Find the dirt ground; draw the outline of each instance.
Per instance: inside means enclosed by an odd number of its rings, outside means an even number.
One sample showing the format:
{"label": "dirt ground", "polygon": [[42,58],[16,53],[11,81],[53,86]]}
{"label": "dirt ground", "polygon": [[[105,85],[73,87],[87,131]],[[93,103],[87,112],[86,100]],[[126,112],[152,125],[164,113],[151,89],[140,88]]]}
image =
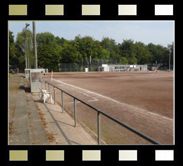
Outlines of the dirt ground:
{"label": "dirt ground", "polygon": [[[163,144],[173,144],[174,119],[173,90],[173,72],[158,71],[158,73],[154,72],[110,72],[72,73],[54,73],[53,81],[50,80],[50,75],[43,76],[43,87],[45,87],[44,80],[48,80],[53,84],[93,106],[110,115],[124,123],[130,126]],[[102,115],[101,118],[101,138],[108,144],[152,144],[145,140],[116,123]],[[84,123],[94,132],[97,134],[97,112],[77,101],[77,117]],[[73,115],[73,99],[64,93],[64,108]],[[61,106],[61,95],[60,91],[56,90],[56,100]],[[53,87],[50,87],[49,91],[53,94]]]}

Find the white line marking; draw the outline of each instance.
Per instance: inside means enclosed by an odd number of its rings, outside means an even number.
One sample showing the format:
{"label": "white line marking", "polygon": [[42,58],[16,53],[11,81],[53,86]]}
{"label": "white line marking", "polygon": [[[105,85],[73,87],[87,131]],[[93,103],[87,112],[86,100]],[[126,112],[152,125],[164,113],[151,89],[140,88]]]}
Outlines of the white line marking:
{"label": "white line marking", "polygon": [[[86,93],[82,93],[84,95],[90,97],[90,96],[87,94]],[[81,92],[80,92],[81,93]]]}
{"label": "white line marking", "polygon": [[[76,101],[76,103],[82,103],[80,101]],[[69,104],[73,104],[75,102],[69,102]]]}
{"label": "white line marking", "polygon": [[[97,101],[99,100],[85,93],[79,91],[73,88],[70,89],[76,91],[77,91],[77,92],[82,94],[93,99],[94,100],[88,100],[88,102],[92,102]],[[69,102],[69,104],[73,103],[75,102]],[[79,101],[75,103],[81,103]],[[67,85],[62,85],[65,86]]]}
{"label": "white line marking", "polygon": [[88,93],[96,95],[109,100],[119,104],[125,105],[129,107],[137,108],[143,112],[146,112],[153,115],[158,116],[165,119],[173,121],[173,119],[160,115],[156,113],[151,112],[147,110],[145,110],[141,108],[139,108],[129,104],[120,102],[109,97],[96,93],[82,88],[69,84],[62,81],[61,81],[54,79],[53,78],[54,81],[59,82],[66,85],[79,89],[84,91]]}
{"label": "white line marking", "polygon": [[89,102],[98,101],[98,99],[97,99],[93,97],[92,96],[93,100],[88,100]]}

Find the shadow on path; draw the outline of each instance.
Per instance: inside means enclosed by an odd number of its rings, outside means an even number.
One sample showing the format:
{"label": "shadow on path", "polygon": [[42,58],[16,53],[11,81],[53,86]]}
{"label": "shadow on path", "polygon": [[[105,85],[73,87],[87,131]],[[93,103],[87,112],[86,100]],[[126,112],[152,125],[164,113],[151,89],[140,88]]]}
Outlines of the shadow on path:
{"label": "shadow on path", "polygon": [[71,145],[71,142],[65,134],[61,127],[60,126],[51,113],[49,109],[46,105],[47,104],[44,104],[51,116],[55,122],[60,131],[69,145]]}

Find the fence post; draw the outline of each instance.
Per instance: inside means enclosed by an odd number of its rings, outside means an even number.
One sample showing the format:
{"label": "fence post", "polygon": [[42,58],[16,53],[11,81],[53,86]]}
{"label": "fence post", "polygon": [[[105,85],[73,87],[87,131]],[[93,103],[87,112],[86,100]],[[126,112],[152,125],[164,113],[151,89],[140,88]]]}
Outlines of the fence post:
{"label": "fence post", "polygon": [[54,104],[56,104],[56,88],[54,86]]}
{"label": "fence post", "polygon": [[100,112],[98,110],[98,143],[100,146]]}
{"label": "fence post", "polygon": [[64,109],[64,104],[63,95],[63,91],[61,91],[62,99],[62,114]]}
{"label": "fence post", "polygon": [[76,99],[74,97],[74,111],[75,123],[75,128],[76,126],[76,117],[77,119],[76,114]]}
{"label": "fence post", "polygon": [[50,93],[50,84],[48,82],[48,90]]}

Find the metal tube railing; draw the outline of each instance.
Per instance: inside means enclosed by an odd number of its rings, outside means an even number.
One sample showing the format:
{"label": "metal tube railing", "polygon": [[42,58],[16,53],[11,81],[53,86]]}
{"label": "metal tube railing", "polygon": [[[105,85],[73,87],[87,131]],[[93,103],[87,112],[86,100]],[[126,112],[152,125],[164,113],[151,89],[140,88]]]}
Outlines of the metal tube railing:
{"label": "metal tube railing", "polygon": [[62,101],[62,113],[64,110],[64,100],[63,95],[63,91],[61,91]]}
{"label": "metal tube railing", "polygon": [[98,117],[97,115],[98,119],[97,117],[98,121],[98,143],[100,146],[100,135],[101,137],[100,130],[100,112],[98,112]]}
{"label": "metal tube railing", "polygon": [[[158,144],[161,145],[161,143],[142,133],[133,128],[128,125],[125,124],[111,116],[106,113],[105,113],[97,108],[93,107],[95,106],[90,105],[82,100],[61,89],[58,87],[57,87],[51,83],[50,83],[47,81],[44,82],[49,83],[47,84],[51,85],[55,88],[61,91],[62,95],[62,111],[63,113],[64,106],[63,97],[63,93],[64,93],[72,97],[73,99],[74,97],[74,108],[75,124],[76,127],[76,100],[81,102],[82,103],[98,112],[98,117],[97,115],[98,119],[98,144],[100,144],[100,134],[101,136],[100,129],[100,114],[104,114],[103,115],[117,123],[133,132],[150,142],[154,144]],[[55,101],[55,97],[54,95],[54,99]]]}
{"label": "metal tube railing", "polygon": [[75,128],[76,126],[76,98],[74,98],[74,112],[75,124]]}
{"label": "metal tube railing", "polygon": [[54,104],[56,104],[56,88],[54,86]]}

